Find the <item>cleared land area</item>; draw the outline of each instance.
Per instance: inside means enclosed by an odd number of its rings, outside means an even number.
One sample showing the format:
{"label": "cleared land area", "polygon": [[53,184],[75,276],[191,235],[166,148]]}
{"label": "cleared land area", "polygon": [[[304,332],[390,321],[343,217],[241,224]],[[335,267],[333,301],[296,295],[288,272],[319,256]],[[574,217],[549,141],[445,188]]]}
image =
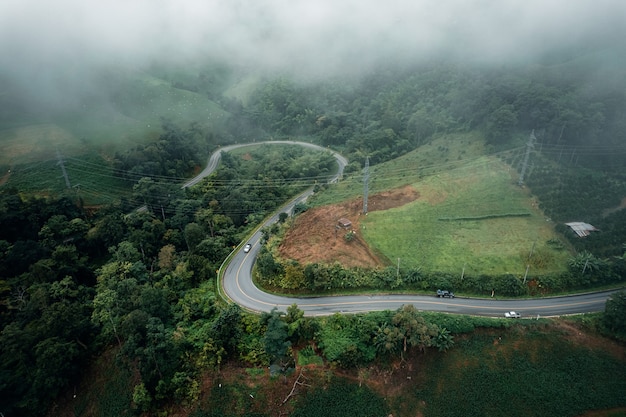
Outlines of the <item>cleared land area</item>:
{"label": "cleared land area", "polygon": [[[170,81],[144,73],[137,73],[129,75],[112,73],[103,76],[98,88],[106,92],[88,96],[73,108],[56,115],[44,110],[35,111],[26,118],[0,126],[0,186],[15,187],[21,191],[43,195],[56,195],[81,196],[86,204],[95,205],[111,202],[128,193],[133,183],[126,183],[112,173],[111,162],[116,152],[124,152],[138,145],[158,139],[164,121],[183,127],[193,123],[219,130],[230,115],[204,94],[175,87]],[[65,167],[72,188],[68,190],[57,157],[57,150],[65,161]]]}
{"label": "cleared land area", "polygon": [[[374,251],[359,232],[364,217],[361,213],[363,204],[362,198],[350,200],[340,204],[329,205],[313,208],[297,217],[293,225],[285,235],[279,249],[282,257],[296,260],[304,264],[313,262],[330,263],[337,262],[347,267],[376,267],[385,265],[385,259]],[[404,205],[420,197],[413,187],[408,186],[373,195],[370,199],[372,210],[384,210]],[[353,226],[349,229],[338,227],[338,220],[347,217],[351,222]],[[350,230],[358,231],[353,240],[348,241],[343,237]]]}
{"label": "cleared land area", "polygon": [[[554,226],[537,207],[537,202],[528,190],[516,184],[517,172],[498,156],[479,155],[484,151],[477,143],[457,141],[457,147],[448,149],[434,142],[394,162],[376,166],[372,173],[367,217],[363,215],[362,185],[358,184],[362,177],[356,175],[315,197],[313,202],[320,205],[300,215],[286,235],[281,246],[281,255],[302,262],[340,263],[344,265],[372,267],[400,263],[401,267],[457,274],[507,274],[524,275],[529,264],[529,276],[562,271],[569,254],[554,231]],[[339,218],[349,218],[356,235],[352,241],[344,240],[345,230],[336,228]],[[325,203],[347,197],[342,203]]]}
{"label": "cleared land area", "polygon": [[427,178],[412,185],[420,193],[420,198],[409,204],[389,210],[371,212],[362,223],[362,233],[366,240],[389,259],[400,258],[403,266],[420,267],[428,271],[454,271],[478,274],[524,274],[527,264],[531,265],[533,274],[560,271],[568,255],[567,251],[553,248],[546,243],[550,240],[559,238],[554,234],[553,227],[536,207],[532,198],[527,191],[515,185],[508,166],[495,158],[485,157],[472,164]]}
{"label": "cleared land area", "polygon": [[184,126],[193,122],[215,129],[221,128],[230,114],[202,93],[174,87],[170,81],[144,73],[124,74],[111,73],[102,76],[100,84],[94,86],[94,95],[86,96],[81,102],[58,114],[43,110],[19,121],[19,125],[0,125],[0,165],[12,163],[24,163],[49,159],[51,150],[58,148],[66,155],[77,155],[94,149],[109,154],[125,150],[157,138],[164,120]]}

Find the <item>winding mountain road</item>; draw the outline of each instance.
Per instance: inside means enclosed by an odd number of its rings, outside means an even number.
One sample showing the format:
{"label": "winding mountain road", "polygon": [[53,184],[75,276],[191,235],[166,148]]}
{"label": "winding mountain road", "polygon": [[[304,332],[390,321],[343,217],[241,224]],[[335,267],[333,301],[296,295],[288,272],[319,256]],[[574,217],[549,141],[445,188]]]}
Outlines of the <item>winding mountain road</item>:
{"label": "winding mountain road", "polygon": [[[280,212],[292,213],[294,205],[306,200],[313,192],[311,188],[291,200],[260,226],[248,241],[252,246],[250,252],[244,253],[242,245],[233,252],[221,270],[223,292],[233,302],[248,310],[256,312],[268,312],[274,308],[284,311],[292,304],[296,304],[308,316],[319,316],[337,313],[353,313],[386,310],[394,310],[406,304],[413,304],[418,310],[437,311],[458,314],[465,314],[495,317],[502,317],[505,311],[517,311],[527,318],[534,318],[603,311],[607,297],[615,291],[594,292],[569,296],[515,300],[500,300],[492,298],[461,298],[447,299],[426,296],[406,295],[366,295],[311,297],[288,297],[265,293],[254,285],[252,278],[252,269],[257,255],[260,249],[261,228],[278,221]],[[214,171],[218,166],[222,153],[240,147],[263,144],[284,144],[297,145],[317,150],[328,151],[328,149],[310,143],[293,141],[271,141],[227,146],[212,154],[207,166],[200,174],[184,184],[183,188],[194,185]],[[340,178],[347,163],[347,159],[336,152],[332,152],[338,163],[339,170],[328,182],[336,182]]]}

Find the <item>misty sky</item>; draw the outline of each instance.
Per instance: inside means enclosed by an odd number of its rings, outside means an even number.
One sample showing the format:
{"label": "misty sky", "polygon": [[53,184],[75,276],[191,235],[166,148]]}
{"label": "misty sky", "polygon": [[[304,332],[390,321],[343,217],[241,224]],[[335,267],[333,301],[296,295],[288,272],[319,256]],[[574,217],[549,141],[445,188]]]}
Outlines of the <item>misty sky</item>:
{"label": "misty sky", "polygon": [[78,80],[100,67],[121,65],[139,68],[156,61],[188,62],[200,58],[209,58],[261,69],[327,75],[338,73],[356,73],[382,60],[404,62],[439,54],[490,61],[498,61],[545,55],[558,46],[574,47],[589,41],[610,39],[622,41],[624,36],[622,27],[626,21],[626,0],[257,0],[1,0],[0,5],[0,73],[17,82],[28,79],[30,83],[55,84],[69,79]]}

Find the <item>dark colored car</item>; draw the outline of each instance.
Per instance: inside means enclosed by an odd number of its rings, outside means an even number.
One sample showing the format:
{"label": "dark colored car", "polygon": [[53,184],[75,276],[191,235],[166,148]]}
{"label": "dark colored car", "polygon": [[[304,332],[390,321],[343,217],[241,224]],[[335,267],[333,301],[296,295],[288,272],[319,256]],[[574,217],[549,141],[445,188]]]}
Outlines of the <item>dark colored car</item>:
{"label": "dark colored car", "polygon": [[442,297],[454,298],[455,296],[453,292],[445,290],[442,290],[438,289],[437,292],[437,297],[443,298]]}

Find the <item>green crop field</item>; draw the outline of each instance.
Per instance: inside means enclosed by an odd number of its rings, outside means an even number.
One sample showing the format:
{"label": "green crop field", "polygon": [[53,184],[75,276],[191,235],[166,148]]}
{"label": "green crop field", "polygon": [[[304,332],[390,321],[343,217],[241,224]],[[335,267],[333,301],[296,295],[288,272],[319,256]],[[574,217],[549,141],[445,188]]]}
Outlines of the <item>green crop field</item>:
{"label": "green crop field", "polygon": [[[603,410],[623,406],[626,390],[623,359],[595,347],[583,346],[553,332],[548,332],[539,325],[530,324],[513,328],[506,332],[485,332],[458,339],[455,348],[446,353],[445,357],[430,358],[424,365],[428,371],[424,381],[423,390],[416,395],[425,405],[424,415],[429,417],[446,416],[579,416],[590,410]],[[408,396],[403,399],[408,403],[414,403],[415,399]]]}

